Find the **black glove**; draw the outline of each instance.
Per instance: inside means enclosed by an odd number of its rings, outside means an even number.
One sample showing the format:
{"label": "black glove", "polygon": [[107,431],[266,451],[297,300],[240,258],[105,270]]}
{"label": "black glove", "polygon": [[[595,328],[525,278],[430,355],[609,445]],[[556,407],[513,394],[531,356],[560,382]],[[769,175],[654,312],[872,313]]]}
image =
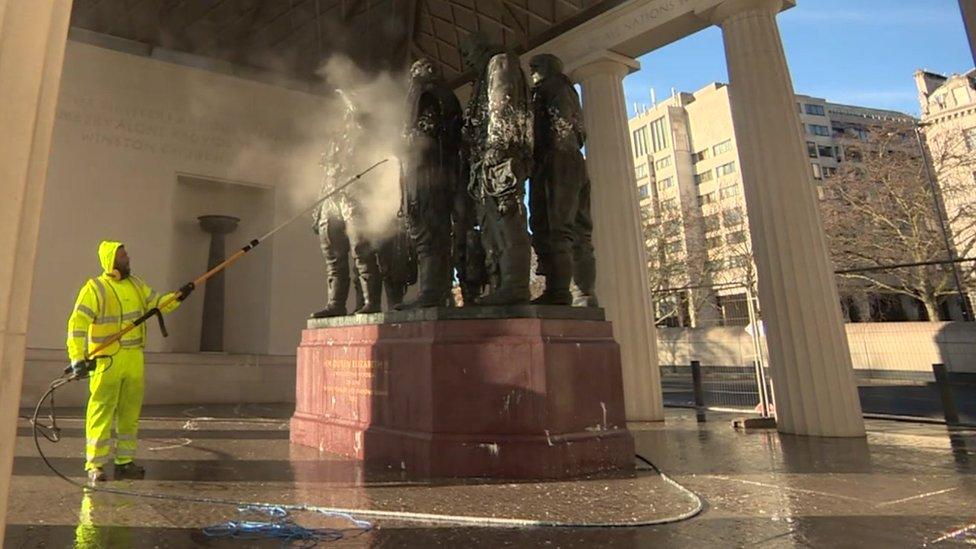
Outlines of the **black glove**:
{"label": "black glove", "polygon": [[88,374],[95,369],[96,364],[96,360],[86,360],[82,359],[71,363],[65,370],[65,374],[70,373],[72,379],[77,379],[87,377]]}
{"label": "black glove", "polygon": [[188,298],[195,288],[195,284],[192,282],[187,283],[187,284],[180,288],[178,292],[177,301],[181,302]]}

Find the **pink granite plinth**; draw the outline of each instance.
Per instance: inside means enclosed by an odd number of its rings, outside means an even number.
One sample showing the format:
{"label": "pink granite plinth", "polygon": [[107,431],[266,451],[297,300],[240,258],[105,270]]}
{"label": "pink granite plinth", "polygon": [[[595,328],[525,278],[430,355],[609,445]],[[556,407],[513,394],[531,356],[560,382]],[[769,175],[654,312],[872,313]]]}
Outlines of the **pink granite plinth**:
{"label": "pink granite plinth", "polygon": [[619,348],[613,339],[610,322],[525,318],[513,319],[439,320],[305,329],[298,352],[296,411],[291,422],[291,442],[366,461],[367,465],[389,467],[428,477],[562,478],[633,466],[633,441],[625,425]]}

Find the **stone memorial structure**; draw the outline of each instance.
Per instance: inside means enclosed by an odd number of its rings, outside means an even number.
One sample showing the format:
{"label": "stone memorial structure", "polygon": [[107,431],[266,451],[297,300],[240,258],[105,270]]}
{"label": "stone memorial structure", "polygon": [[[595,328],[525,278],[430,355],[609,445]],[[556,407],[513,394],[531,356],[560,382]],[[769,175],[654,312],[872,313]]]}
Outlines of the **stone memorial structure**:
{"label": "stone memorial structure", "polygon": [[[533,146],[528,84],[517,60],[475,34],[463,46],[466,62],[481,74],[463,119],[465,155],[471,166],[464,183],[476,208],[484,244],[494,259],[500,283],[487,298],[461,308],[445,308],[449,292],[452,243],[471,230],[456,213],[455,194],[462,180],[462,122],[459,102],[430,61],[418,60],[412,67],[405,136],[409,156],[403,161],[402,207],[419,258],[418,297],[402,305],[398,312],[310,319],[298,352],[297,403],[291,431],[292,442],[421,475],[439,477],[559,478],[633,466],[633,441],[625,425],[620,351],[602,309],[595,308],[593,255],[587,228],[588,206],[580,199],[589,182],[581,150],[585,140],[579,97],[561,70],[561,61],[550,55],[534,66],[536,127],[543,137]],[[536,247],[545,251],[548,292],[534,304],[528,304],[528,239],[523,187],[533,156],[538,160],[532,202],[537,230]],[[574,243],[590,252],[582,308],[573,308],[569,290]]]}

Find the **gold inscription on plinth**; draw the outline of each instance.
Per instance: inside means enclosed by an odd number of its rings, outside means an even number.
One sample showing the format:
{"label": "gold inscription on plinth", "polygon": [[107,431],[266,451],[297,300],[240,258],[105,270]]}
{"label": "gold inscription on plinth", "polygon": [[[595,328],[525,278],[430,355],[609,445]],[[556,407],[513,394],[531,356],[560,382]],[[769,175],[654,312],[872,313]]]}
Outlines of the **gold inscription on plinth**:
{"label": "gold inscription on plinth", "polygon": [[372,395],[383,396],[388,395],[389,383],[389,367],[387,362],[382,360],[376,361],[368,359],[332,359],[327,362],[327,371],[326,391],[335,394],[361,396],[368,396]]}

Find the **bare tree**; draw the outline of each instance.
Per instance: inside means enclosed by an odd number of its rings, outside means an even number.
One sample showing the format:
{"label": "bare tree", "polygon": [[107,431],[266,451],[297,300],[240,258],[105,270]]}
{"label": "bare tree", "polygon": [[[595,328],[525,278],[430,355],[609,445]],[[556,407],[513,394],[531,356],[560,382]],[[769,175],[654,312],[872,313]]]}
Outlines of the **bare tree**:
{"label": "bare tree", "polygon": [[[935,198],[929,180],[930,176],[915,141],[914,131],[902,125],[882,128],[872,131],[872,141],[847,151],[848,160],[834,177],[826,179],[822,191],[821,209],[831,255],[838,270],[845,270],[944,260],[949,258],[940,230]],[[951,270],[942,266],[921,266],[846,274],[838,280],[841,294],[867,290],[908,296],[922,302],[930,319],[939,319],[939,302],[956,291]],[[974,216],[972,191],[964,192],[953,178],[947,178],[941,183],[944,196],[954,196],[954,209],[949,218],[949,225],[972,232]],[[957,168],[959,162],[972,162],[968,154],[961,155],[958,145],[947,140],[939,148],[934,147],[931,156],[934,173],[946,173]],[[956,251],[967,256],[973,240],[965,249]]]}
{"label": "bare tree", "polygon": [[707,286],[710,278],[704,268],[706,256],[703,246],[688,246],[685,234],[686,226],[694,212],[686,212],[664,200],[651,208],[641,208],[643,234],[647,251],[649,286],[654,296],[656,325],[674,324],[682,327],[694,323],[698,311],[710,304],[712,295],[710,290],[696,286]]}

